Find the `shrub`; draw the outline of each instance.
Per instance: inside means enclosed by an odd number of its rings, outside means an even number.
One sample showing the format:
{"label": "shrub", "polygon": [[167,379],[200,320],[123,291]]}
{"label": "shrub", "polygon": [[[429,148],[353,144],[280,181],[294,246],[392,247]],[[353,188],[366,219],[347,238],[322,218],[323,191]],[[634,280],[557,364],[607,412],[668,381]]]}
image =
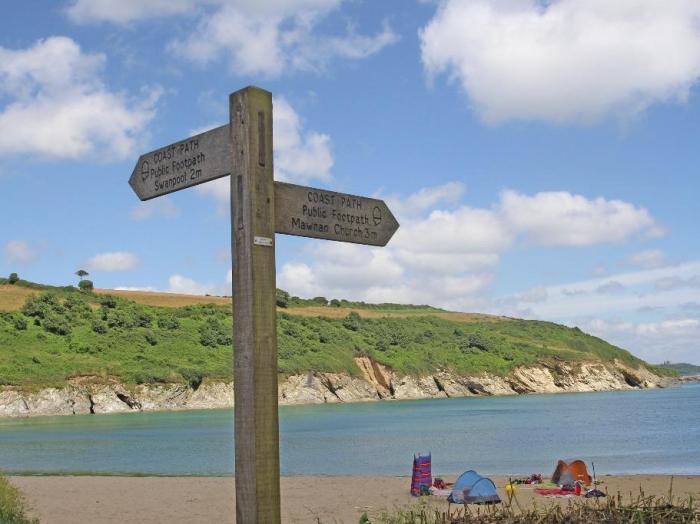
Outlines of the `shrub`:
{"label": "shrub", "polygon": [[18,274],[15,272],[14,272],[9,275],[8,282],[11,286],[12,285],[16,284],[19,280]]}
{"label": "shrub", "polygon": [[152,346],[154,346],[158,344],[158,339],[155,334],[151,331],[149,330],[144,333],[144,337],[147,342]]}
{"label": "shrub", "polygon": [[133,311],[129,309],[115,309],[111,310],[103,310],[103,314],[102,318],[107,324],[108,328],[123,328],[127,329],[136,327],[139,325],[137,319],[133,313]]}
{"label": "shrub", "polygon": [[107,295],[100,297],[99,302],[101,306],[109,309],[113,309],[117,307],[118,303],[116,298],[110,295]]}
{"label": "shrub", "polygon": [[68,310],[70,318],[79,318],[88,319],[92,316],[92,312],[88,304],[83,300],[79,297],[75,295],[71,295],[64,301],[64,307]]}
{"label": "shrub", "polygon": [[283,308],[287,308],[290,298],[289,293],[280,289],[276,289],[276,303],[278,307]]}
{"label": "shrub", "polygon": [[470,334],[468,338],[468,347],[478,349],[482,351],[489,351],[489,346],[488,342],[482,339],[479,335],[475,334]]}
{"label": "shrub", "polygon": [[22,313],[27,316],[43,319],[47,317],[52,312],[62,313],[64,311],[57,298],[53,293],[45,293],[38,296],[31,295],[26,301],[22,309]]}
{"label": "shrub", "polygon": [[358,313],[353,311],[346,316],[343,322],[343,326],[347,329],[353,331],[357,331],[360,329],[361,319]]}
{"label": "shrub", "polygon": [[231,329],[224,328],[216,319],[210,318],[199,328],[200,338],[200,342],[203,346],[212,347],[226,345],[232,344]]}
{"label": "shrub", "polygon": [[133,314],[134,321],[137,327],[151,327],[152,318],[149,314],[143,311],[136,310]]}
{"label": "shrub", "polygon": [[199,388],[203,381],[204,375],[199,371],[187,368],[184,368],[179,371],[181,375],[187,382],[191,389],[195,390],[195,391]]}
{"label": "shrub", "polygon": [[14,328],[19,331],[26,330],[27,328],[27,323],[26,319],[20,316],[18,316],[13,319]]}
{"label": "shrub", "polygon": [[168,317],[160,317],[157,322],[158,327],[162,329],[173,330],[178,329],[180,325],[179,320],[175,317],[170,316]]}
{"label": "shrub", "polygon": [[167,383],[169,378],[160,374],[155,373],[151,372],[138,372],[133,376],[135,384],[144,384]]}
{"label": "shrub", "polygon": [[108,331],[108,327],[106,323],[102,321],[98,320],[94,320],[96,321],[93,321],[91,327],[93,332],[97,333],[98,334],[106,334]]}
{"label": "shrub", "polygon": [[78,285],[79,289],[84,292],[92,292],[94,288],[94,283],[90,280],[81,280]]}
{"label": "shrub", "polygon": [[70,334],[71,330],[70,325],[65,317],[52,313],[47,316],[43,320],[41,324],[45,331],[58,335],[63,336]]}
{"label": "shrub", "polygon": [[341,303],[340,300],[336,299],[332,299],[330,302],[330,306],[333,307],[341,307]]}
{"label": "shrub", "polygon": [[128,329],[138,327],[151,327],[152,317],[151,315],[137,308],[124,308],[111,309],[103,308],[102,313],[102,318],[110,328],[123,328]]}

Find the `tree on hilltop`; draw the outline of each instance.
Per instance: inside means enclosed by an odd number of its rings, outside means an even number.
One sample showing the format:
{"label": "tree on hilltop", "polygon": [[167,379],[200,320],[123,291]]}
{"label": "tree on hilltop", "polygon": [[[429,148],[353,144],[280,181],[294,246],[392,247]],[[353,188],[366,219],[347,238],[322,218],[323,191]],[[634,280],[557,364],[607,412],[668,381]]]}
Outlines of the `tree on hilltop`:
{"label": "tree on hilltop", "polygon": [[19,280],[18,274],[15,272],[14,272],[10,274],[8,280],[9,284],[13,285],[17,283]]}
{"label": "tree on hilltop", "polygon": [[83,279],[83,278],[89,275],[89,273],[83,269],[79,269],[75,274],[76,275],[80,278],[81,282]]}

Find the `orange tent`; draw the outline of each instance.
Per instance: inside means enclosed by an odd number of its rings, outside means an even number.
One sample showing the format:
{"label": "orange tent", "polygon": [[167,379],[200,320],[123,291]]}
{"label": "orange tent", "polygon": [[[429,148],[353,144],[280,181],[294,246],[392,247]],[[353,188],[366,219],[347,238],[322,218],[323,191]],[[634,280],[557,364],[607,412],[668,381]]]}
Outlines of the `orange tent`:
{"label": "orange tent", "polygon": [[563,460],[559,460],[556,468],[552,476],[552,482],[556,484],[572,484],[576,481],[580,481],[585,485],[591,485],[591,478],[587,470],[585,463],[581,460],[574,460],[567,463]]}

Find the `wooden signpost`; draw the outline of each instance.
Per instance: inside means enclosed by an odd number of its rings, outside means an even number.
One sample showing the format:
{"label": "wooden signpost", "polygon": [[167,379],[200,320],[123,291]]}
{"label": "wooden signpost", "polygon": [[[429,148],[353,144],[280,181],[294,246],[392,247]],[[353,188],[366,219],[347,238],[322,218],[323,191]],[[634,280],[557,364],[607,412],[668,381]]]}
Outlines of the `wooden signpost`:
{"label": "wooden signpost", "polygon": [[128,182],[141,200],[147,200],[231,174],[231,207],[234,311],[234,357],[236,520],[240,524],[275,524],[281,521],[280,504],[276,312],[275,233],[379,246],[385,246],[400,225],[382,200],[273,181],[272,94],[256,87],[248,87],[229,95],[230,123],[140,156]]}

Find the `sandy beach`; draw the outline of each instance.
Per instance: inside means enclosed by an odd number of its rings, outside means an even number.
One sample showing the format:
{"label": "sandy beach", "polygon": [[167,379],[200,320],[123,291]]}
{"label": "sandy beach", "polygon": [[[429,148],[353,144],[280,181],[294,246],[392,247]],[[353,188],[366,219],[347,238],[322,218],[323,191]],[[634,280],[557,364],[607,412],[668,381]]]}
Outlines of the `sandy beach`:
{"label": "sandy beach", "polygon": [[[31,515],[39,518],[42,524],[73,524],[77,522],[88,522],[93,524],[140,523],[233,523],[235,510],[234,493],[234,479],[229,477],[144,477],[36,476],[32,477],[10,477],[11,482],[23,491],[31,510]],[[281,478],[283,521],[289,523],[356,523],[363,511],[372,516],[391,509],[428,500],[439,508],[447,508],[446,499],[439,497],[412,498],[408,493],[410,477],[298,476]],[[670,489],[671,477],[663,475],[636,475],[632,476],[599,476],[600,488],[612,494],[638,494],[641,487],[646,495],[666,495]],[[700,476],[673,476],[673,494],[680,496],[688,494],[700,499]],[[520,505],[566,503],[568,498],[553,499],[536,495],[529,486],[520,486],[517,495]],[[501,497],[505,498],[506,477],[493,476]]]}

